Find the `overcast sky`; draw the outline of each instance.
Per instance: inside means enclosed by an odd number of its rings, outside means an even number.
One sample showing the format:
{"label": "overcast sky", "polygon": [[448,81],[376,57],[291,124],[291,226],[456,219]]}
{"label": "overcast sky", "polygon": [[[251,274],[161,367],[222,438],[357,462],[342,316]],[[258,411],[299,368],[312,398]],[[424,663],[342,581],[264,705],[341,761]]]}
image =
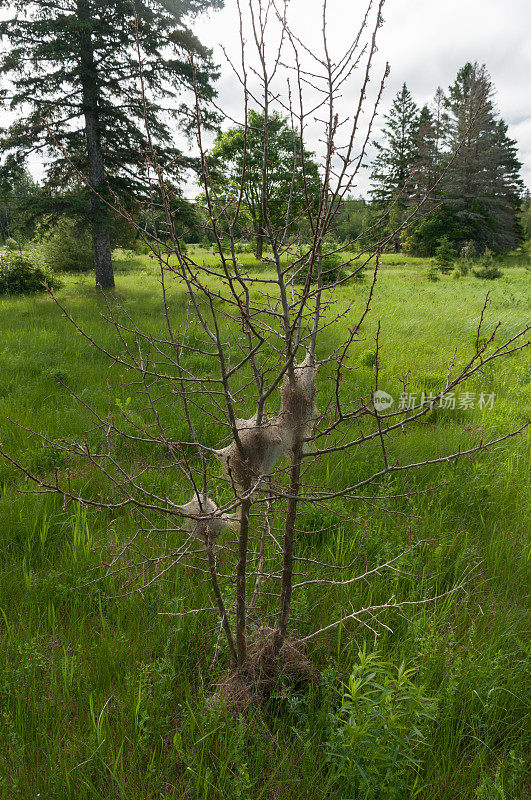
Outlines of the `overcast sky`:
{"label": "overcast sky", "polygon": [[[496,101],[502,117],[508,122],[510,135],[518,141],[520,160],[524,163],[523,176],[527,186],[531,188],[531,0],[387,0],[384,10],[385,25],[379,31],[379,61],[390,61],[391,70],[381,111],[387,111],[394,96],[404,80],[420,105],[430,101],[438,85],[445,89],[452,83],[459,68],[469,60],[486,64],[496,90]],[[237,84],[218,45],[224,44],[233,59],[238,57],[236,0],[226,0],[225,8],[197,21],[194,27],[203,42],[212,46],[223,71],[218,86],[220,101],[232,112],[237,111],[240,101]],[[366,8],[365,0],[328,0],[328,29],[333,52],[339,53],[357,30],[361,12]],[[321,0],[291,0],[289,14],[290,23],[301,39],[312,48],[320,46]],[[368,187],[367,172],[358,185],[358,191],[364,195]],[[318,144],[309,132],[309,147],[318,150]],[[377,72],[371,86],[376,84]],[[355,84],[351,88],[354,98]]]}
{"label": "overcast sky", "polygon": [[[387,0],[384,10],[385,25],[380,29],[377,67],[371,87],[375,88],[384,63],[389,60],[391,67],[381,111],[386,112],[402,82],[406,82],[418,104],[429,102],[439,84],[445,89],[454,80],[457,70],[469,60],[487,64],[496,90],[496,100],[502,117],[508,122],[510,135],[518,141],[520,160],[524,163],[523,176],[527,186],[531,189],[531,0]],[[237,0],[225,0],[225,8],[194,20],[193,27],[204,44],[213,48],[216,60],[221,66],[221,77],[218,83],[219,98],[224,107],[237,116],[241,108],[241,92],[220,48],[223,43],[232,58],[239,58]],[[360,16],[366,7],[366,0],[328,0],[328,25],[332,56],[340,53],[358,29]],[[290,0],[289,23],[303,42],[316,50],[320,47],[321,0]],[[307,145],[315,151],[319,151],[318,132],[309,128],[306,134]],[[355,193],[365,195],[368,188],[368,170],[361,174]],[[38,176],[42,175],[42,161],[37,157],[30,160],[30,168]],[[355,99],[356,81],[348,89],[345,99],[347,104]],[[185,188],[187,197],[197,193],[197,186],[190,181]],[[382,125],[382,113],[377,119]]]}

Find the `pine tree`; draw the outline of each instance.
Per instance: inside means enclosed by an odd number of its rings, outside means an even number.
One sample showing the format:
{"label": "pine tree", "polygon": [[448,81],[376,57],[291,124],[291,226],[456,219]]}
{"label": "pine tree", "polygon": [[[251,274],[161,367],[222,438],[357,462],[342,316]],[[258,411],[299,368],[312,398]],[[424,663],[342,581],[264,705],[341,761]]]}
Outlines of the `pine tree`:
{"label": "pine tree", "polygon": [[418,129],[415,136],[415,151],[411,174],[411,188],[409,193],[410,201],[416,202],[432,191],[438,176],[439,159],[436,144],[436,132],[434,118],[429,108],[426,104],[420,111]]}
{"label": "pine tree", "polygon": [[375,201],[387,203],[402,195],[405,201],[408,188],[403,195],[403,188],[408,181],[416,156],[416,138],[419,122],[419,110],[405,83],[394,99],[390,112],[384,116],[386,123],[383,129],[383,142],[375,142],[377,154],[371,175],[373,186],[370,192]]}
{"label": "pine tree", "polygon": [[[105,288],[114,285],[109,236],[109,215],[98,195],[107,196],[108,187],[124,199],[145,190],[138,168],[148,148],[144,117],[148,122],[153,142],[163,166],[175,180],[192,161],[174,146],[170,123],[176,117],[185,125],[185,105],[177,106],[181,90],[189,84],[192,73],[189,55],[194,54],[199,89],[206,98],[213,93],[210,82],[215,73],[209,53],[188,27],[189,18],[207,8],[220,4],[223,0],[137,0],[134,4],[127,0],[0,0],[0,8],[10,9],[12,15],[0,23],[0,37],[6,37],[10,47],[0,60],[0,72],[11,81],[14,91],[2,90],[3,98],[18,115],[16,121],[0,136],[0,148],[23,162],[28,153],[37,151],[49,158],[46,183],[56,192],[59,188],[78,195],[83,186],[77,171],[87,176],[92,191],[84,193],[90,198],[90,212],[86,199],[85,204],[92,228],[96,282]],[[137,15],[143,77],[148,102],[144,105],[140,86],[133,7]]]}
{"label": "pine tree", "polygon": [[414,137],[414,150],[410,197],[410,201],[416,203],[424,197],[428,195],[428,200],[423,209],[428,208],[438,199],[440,192],[435,189],[437,183],[440,179],[448,156],[444,151],[444,144],[447,133],[448,118],[445,109],[445,97],[442,89],[438,87],[431,106],[425,105],[420,111],[417,130]]}
{"label": "pine tree", "polygon": [[494,105],[491,79],[484,65],[467,63],[459,72],[447,95],[446,106],[449,117],[448,145],[451,152],[458,150],[456,157],[450,164],[443,184],[447,206],[454,218],[451,238],[459,242],[471,240],[482,249],[489,248],[495,251],[505,251],[514,248],[520,237],[518,214],[523,185],[520,175],[521,164],[518,160],[516,142],[508,136],[506,123],[500,119]]}

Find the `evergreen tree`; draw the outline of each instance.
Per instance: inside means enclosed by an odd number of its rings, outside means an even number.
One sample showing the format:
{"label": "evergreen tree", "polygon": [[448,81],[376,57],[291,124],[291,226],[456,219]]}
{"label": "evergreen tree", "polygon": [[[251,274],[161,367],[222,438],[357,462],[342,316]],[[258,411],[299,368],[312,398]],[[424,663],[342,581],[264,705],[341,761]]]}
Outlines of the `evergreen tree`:
{"label": "evergreen tree", "polygon": [[527,242],[531,242],[531,194],[528,189],[526,189],[521,208],[520,220],[524,237]]}
{"label": "evergreen tree", "polygon": [[[12,82],[13,91],[4,88],[2,94],[18,118],[0,137],[0,148],[22,162],[29,152],[39,151],[48,157],[47,182],[55,194],[59,188],[78,195],[83,187],[77,171],[87,176],[90,187],[105,198],[108,187],[124,199],[145,191],[138,168],[149,148],[144,121],[145,115],[161,165],[175,180],[192,161],[179,152],[173,141],[170,124],[175,116],[185,125],[185,107],[176,105],[182,89],[189,85],[192,74],[189,55],[193,52],[200,91],[206,97],[213,93],[209,82],[215,73],[209,54],[188,26],[190,17],[212,6],[219,5],[223,0],[137,0],[134,4],[126,0],[0,0],[0,9],[10,9],[12,16],[0,22],[0,37],[7,37],[9,48],[0,59],[0,73]],[[107,287],[114,285],[109,236],[109,219],[106,206],[94,192],[86,192],[84,206],[91,223],[97,284]],[[137,16],[143,76],[147,102],[144,106],[140,85],[133,7]]]}
{"label": "evergreen tree", "polygon": [[[39,196],[40,187],[25,168],[17,164],[7,164],[5,170],[0,173],[0,242],[4,242],[10,238],[23,241],[29,239],[33,236],[35,227],[30,206],[34,205]],[[15,168],[10,170],[10,166]]]}
{"label": "evergreen tree", "polygon": [[442,89],[438,87],[431,107],[426,104],[420,111],[417,129],[414,138],[414,150],[410,198],[413,202],[417,202],[429,194],[427,205],[429,207],[439,197],[439,191],[435,192],[434,188],[441,176],[447,157],[444,151],[444,144],[447,133],[448,118],[445,109],[445,97]]}
{"label": "evergreen tree", "polygon": [[451,152],[458,151],[444,179],[444,190],[447,206],[454,218],[451,238],[460,243],[471,240],[482,250],[487,247],[495,251],[505,251],[514,248],[520,237],[518,214],[523,186],[520,176],[521,165],[517,156],[516,142],[508,136],[506,123],[499,118],[493,102],[493,90],[490,77],[484,65],[467,63],[459,72],[447,95],[446,105],[449,117],[448,145]]}
{"label": "evergreen tree", "polygon": [[411,188],[409,192],[410,201],[418,201],[428,193],[432,191],[437,179],[439,170],[439,156],[436,145],[436,132],[434,118],[429,108],[426,104],[420,111],[418,127],[415,137],[415,151],[411,174]]}
{"label": "evergreen tree", "polygon": [[384,116],[386,123],[383,129],[383,142],[375,142],[377,153],[371,175],[373,186],[370,192],[375,201],[387,203],[402,195],[402,190],[409,178],[416,156],[416,139],[419,123],[419,110],[405,83],[394,99],[390,112]]}

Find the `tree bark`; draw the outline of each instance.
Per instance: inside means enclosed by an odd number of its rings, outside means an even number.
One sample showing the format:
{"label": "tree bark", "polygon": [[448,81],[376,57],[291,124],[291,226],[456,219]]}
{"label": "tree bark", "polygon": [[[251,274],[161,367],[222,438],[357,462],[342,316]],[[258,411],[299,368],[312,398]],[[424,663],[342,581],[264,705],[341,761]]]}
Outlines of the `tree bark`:
{"label": "tree bark", "polygon": [[103,154],[100,135],[99,106],[99,90],[90,23],[90,9],[86,0],[77,0],[77,13],[79,21],[83,23],[80,33],[80,74],[88,163],[88,174],[89,184],[92,190],[90,199],[93,247],[96,284],[104,288],[114,287],[114,278],[111,254],[108,212],[100,197],[105,192],[106,186]]}
{"label": "tree bark", "polygon": [[247,656],[246,627],[246,571],[248,544],[249,520],[251,503],[250,499],[246,498],[241,502],[241,511],[239,541],[239,555],[237,567],[236,586],[236,647],[238,663],[241,666],[245,661]]}
{"label": "tree bark", "polygon": [[218,607],[221,616],[223,628],[227,639],[231,656],[231,666],[235,668],[238,662],[238,657],[233,638],[229,620],[223,600],[218,580],[214,555],[212,549],[212,542],[207,540],[206,545],[206,549],[212,584]]}
{"label": "tree bark", "polygon": [[283,564],[281,580],[281,589],[280,604],[274,638],[274,648],[275,656],[279,653],[285,640],[291,605],[293,569],[293,548],[298,499],[300,488],[300,478],[302,458],[302,442],[294,445],[290,475],[290,482],[289,497],[284,531],[283,554]]}
{"label": "tree bark", "polygon": [[260,227],[256,232],[255,239],[255,256],[257,259],[261,259],[263,254],[263,250],[264,236],[263,231]]}

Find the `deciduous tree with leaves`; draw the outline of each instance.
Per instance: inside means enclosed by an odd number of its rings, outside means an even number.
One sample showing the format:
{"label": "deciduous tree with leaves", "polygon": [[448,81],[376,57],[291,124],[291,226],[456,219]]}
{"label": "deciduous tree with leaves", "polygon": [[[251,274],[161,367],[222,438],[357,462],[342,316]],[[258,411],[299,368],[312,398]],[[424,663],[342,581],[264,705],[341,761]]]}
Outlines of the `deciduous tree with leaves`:
{"label": "deciduous tree with leaves", "polygon": [[[264,203],[266,203],[271,225],[277,230],[285,227],[286,223],[297,222],[309,203],[318,204],[321,187],[318,166],[311,153],[305,149],[299,131],[291,127],[289,119],[278,112],[271,113],[266,121],[265,114],[251,109],[248,113],[247,125],[233,127],[219,133],[209,156],[209,176],[218,198],[228,203],[236,202],[243,188],[238,218],[243,235],[250,226],[255,240],[255,253],[258,259],[262,257],[264,240],[267,240]],[[263,180],[264,142],[267,142],[267,181],[264,194]],[[298,162],[299,168],[293,169]]]}

